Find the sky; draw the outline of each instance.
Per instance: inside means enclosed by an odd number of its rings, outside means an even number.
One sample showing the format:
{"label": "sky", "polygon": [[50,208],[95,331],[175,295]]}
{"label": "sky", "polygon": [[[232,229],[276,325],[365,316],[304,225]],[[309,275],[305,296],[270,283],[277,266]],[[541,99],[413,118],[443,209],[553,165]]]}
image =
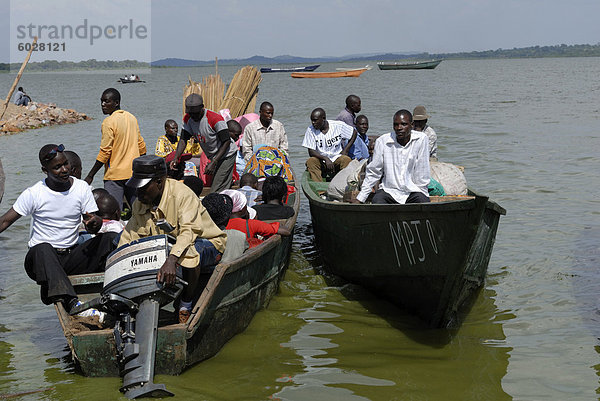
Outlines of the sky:
{"label": "sky", "polygon": [[[218,1],[162,0],[0,0],[0,43],[0,62],[21,62],[27,53],[23,47],[30,40],[26,27],[32,24],[34,28],[42,26],[70,27],[65,32],[87,23],[79,32],[82,38],[49,37],[49,28],[42,32],[41,43],[60,44],[57,51],[37,51],[31,61],[50,59],[79,61],[94,58],[100,60],[128,58],[149,61],[167,58],[181,58],[199,60],[245,58],[257,55],[269,57],[288,55],[307,57],[338,56],[354,54],[420,52],[441,53],[503,49],[540,45],[575,44],[596,44],[600,42],[600,0],[427,0],[414,1],[394,0],[306,0],[300,1],[278,0],[222,0]],[[116,37],[116,26],[126,26],[120,37]],[[100,30],[106,35],[90,41],[92,34],[97,35]],[[138,37],[127,36],[130,28],[137,31]]]}

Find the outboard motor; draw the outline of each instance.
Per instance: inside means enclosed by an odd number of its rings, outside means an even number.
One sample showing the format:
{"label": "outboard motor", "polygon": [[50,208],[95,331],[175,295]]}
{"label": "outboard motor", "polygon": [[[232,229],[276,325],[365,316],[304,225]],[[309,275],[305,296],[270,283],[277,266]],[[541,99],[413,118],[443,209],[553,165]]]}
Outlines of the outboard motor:
{"label": "outboard motor", "polygon": [[157,282],[156,277],[158,271],[168,256],[169,248],[166,234],[141,239],[119,248],[109,255],[106,266],[103,289],[100,297],[80,305],[73,313],[77,313],[90,308],[96,308],[117,317],[114,329],[114,333],[123,379],[123,385],[120,390],[129,398],[174,396],[164,385],[153,383],[159,312],[160,308],[172,301],[179,295],[186,283],[178,277],[175,286],[167,286]]}

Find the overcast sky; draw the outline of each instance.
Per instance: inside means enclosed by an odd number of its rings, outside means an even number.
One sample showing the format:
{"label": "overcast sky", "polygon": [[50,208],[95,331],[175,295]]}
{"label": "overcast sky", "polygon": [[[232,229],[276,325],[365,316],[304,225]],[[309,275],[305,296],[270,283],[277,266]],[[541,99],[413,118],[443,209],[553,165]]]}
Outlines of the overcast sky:
{"label": "overcast sky", "polygon": [[[214,1],[166,0],[122,0],[118,1],[62,0],[1,0],[0,16],[0,38],[9,38],[0,41],[0,61],[21,62],[25,55],[15,49],[28,38],[17,38],[17,25],[71,25],[74,29],[87,19],[89,24],[104,29],[113,25],[126,24],[132,19],[134,29],[139,26],[147,28],[144,38],[98,38],[92,46],[88,39],[67,40],[68,51],[38,53],[32,60],[57,59],[79,60],[93,58],[100,60],[134,58],[145,61],[173,57],[200,60],[243,58],[258,55],[269,57],[286,54],[307,57],[373,53],[423,51],[432,53],[487,50],[491,49],[563,44],[595,44],[600,42],[600,0],[429,0],[413,1],[391,0],[306,0],[298,1],[276,0],[226,0]],[[63,38],[54,41],[47,37],[42,41],[63,43]]]}

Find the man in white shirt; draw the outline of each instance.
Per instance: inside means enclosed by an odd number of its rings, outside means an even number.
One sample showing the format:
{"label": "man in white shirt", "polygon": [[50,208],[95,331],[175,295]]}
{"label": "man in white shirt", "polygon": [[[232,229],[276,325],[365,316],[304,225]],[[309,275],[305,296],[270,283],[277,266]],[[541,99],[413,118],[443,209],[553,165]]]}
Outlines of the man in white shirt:
{"label": "man in white shirt", "polygon": [[94,213],[98,210],[90,187],[86,182],[71,176],[69,163],[63,152],[65,146],[50,144],[41,148],[38,156],[47,178],[26,189],[17,199],[12,208],[0,217],[0,234],[22,216],[32,215],[32,229],[28,244],[29,250],[25,259],[25,269],[29,277],[40,285],[41,298],[44,304],[62,302],[68,312],[78,303],[77,296],[67,276],[71,275],[98,272],[104,270],[106,258],[115,247],[113,243],[116,233],[99,234],[80,245],[77,245],[79,224],[83,221],[89,233],[96,234],[102,226],[102,219]]}
{"label": "man in white shirt", "polygon": [[407,110],[403,109],[395,113],[393,120],[394,133],[390,133],[380,136],[376,141],[372,161],[367,165],[366,175],[359,193],[353,203],[364,203],[378,180],[382,179],[380,189],[376,191],[371,203],[388,204],[421,203],[429,202],[428,189],[430,178],[429,153],[428,138],[424,133],[412,130],[413,124],[412,114]]}
{"label": "man in white shirt", "polygon": [[[315,108],[310,115],[312,125],[308,127],[303,141],[302,146],[308,149],[309,157],[306,163],[307,169],[312,180],[318,182],[323,181],[323,176],[326,174],[334,175],[349,164],[351,160],[347,155],[349,150],[356,139],[356,130],[351,126],[341,121],[331,120],[327,120],[325,111],[321,108]],[[342,148],[342,139],[348,140],[346,146]]]}
{"label": "man in white shirt", "polygon": [[273,105],[269,102],[263,102],[260,106],[259,115],[259,119],[252,122],[245,127],[242,142],[242,153],[246,164],[253,155],[257,145],[269,146],[281,149],[288,152],[288,145],[287,136],[283,124],[277,120],[273,119],[274,109]]}

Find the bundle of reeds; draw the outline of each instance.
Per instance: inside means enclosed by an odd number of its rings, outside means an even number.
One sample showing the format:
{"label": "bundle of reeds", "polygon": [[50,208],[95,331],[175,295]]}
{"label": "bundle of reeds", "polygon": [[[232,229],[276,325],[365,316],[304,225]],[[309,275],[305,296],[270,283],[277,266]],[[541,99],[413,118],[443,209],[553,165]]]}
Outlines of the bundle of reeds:
{"label": "bundle of reeds", "polygon": [[241,69],[236,73],[231,82],[219,109],[229,109],[231,117],[235,118],[247,113],[254,112],[258,90],[258,86],[262,79],[260,72],[255,67],[247,66]]}
{"label": "bundle of reeds", "polygon": [[260,72],[255,67],[247,66],[239,70],[234,76],[225,95],[224,84],[219,75],[211,75],[202,78],[202,82],[194,82],[189,76],[189,84],[184,87],[183,93],[183,114],[185,114],[185,101],[186,97],[193,93],[198,93],[203,97],[205,108],[215,111],[229,108],[231,117],[235,118],[244,114],[254,112],[258,90],[258,86],[262,79]]}
{"label": "bundle of reeds", "polygon": [[185,114],[185,100],[190,94],[195,93],[200,94],[203,98],[205,107],[211,110],[219,110],[219,106],[223,101],[223,97],[225,89],[224,83],[219,75],[210,75],[202,78],[202,82],[194,82],[189,76],[189,84],[184,87],[183,93],[182,115]]}

